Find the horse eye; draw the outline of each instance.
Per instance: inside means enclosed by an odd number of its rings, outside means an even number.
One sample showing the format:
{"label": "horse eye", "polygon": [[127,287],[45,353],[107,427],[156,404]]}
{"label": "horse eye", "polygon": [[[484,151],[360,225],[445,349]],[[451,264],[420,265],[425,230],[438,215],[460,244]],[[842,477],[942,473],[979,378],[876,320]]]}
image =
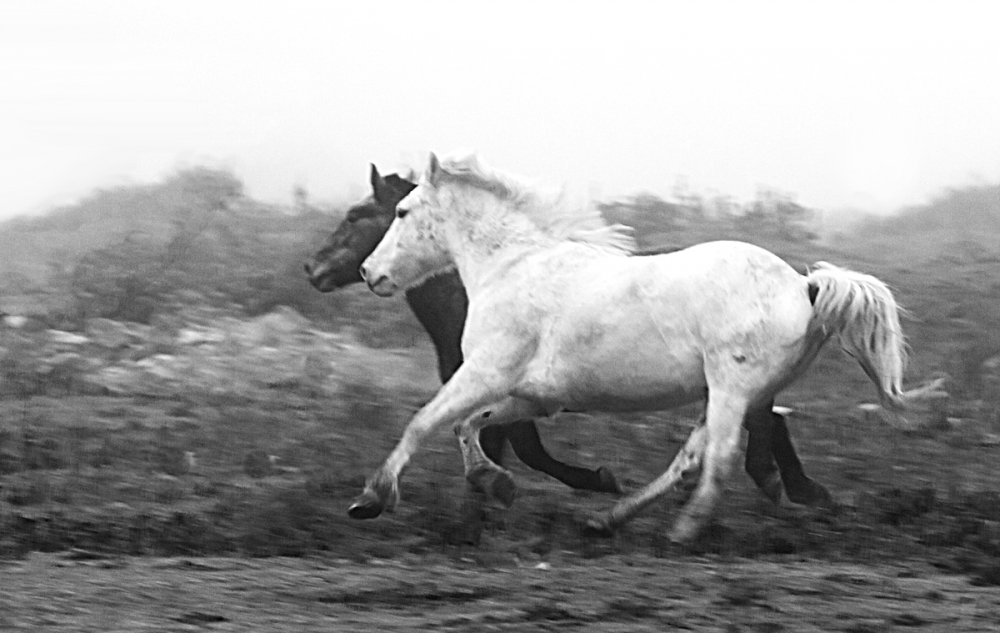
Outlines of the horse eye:
{"label": "horse eye", "polygon": [[396,211],[396,217],[400,219],[404,218],[410,210],[406,209],[398,208]]}

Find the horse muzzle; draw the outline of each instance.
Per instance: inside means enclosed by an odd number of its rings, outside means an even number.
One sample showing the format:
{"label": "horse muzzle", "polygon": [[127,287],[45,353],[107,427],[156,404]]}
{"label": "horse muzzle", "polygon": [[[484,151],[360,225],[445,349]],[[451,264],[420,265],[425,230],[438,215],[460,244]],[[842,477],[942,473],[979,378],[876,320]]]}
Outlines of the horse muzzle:
{"label": "horse muzzle", "polygon": [[367,266],[363,265],[360,268],[361,275],[367,284],[370,290],[379,296],[386,297],[393,295],[397,289],[396,284],[391,281],[386,274],[373,273]]}
{"label": "horse muzzle", "polygon": [[329,292],[337,288],[337,285],[330,274],[330,268],[323,264],[307,261],[304,265],[304,270],[311,285],[322,292]]}

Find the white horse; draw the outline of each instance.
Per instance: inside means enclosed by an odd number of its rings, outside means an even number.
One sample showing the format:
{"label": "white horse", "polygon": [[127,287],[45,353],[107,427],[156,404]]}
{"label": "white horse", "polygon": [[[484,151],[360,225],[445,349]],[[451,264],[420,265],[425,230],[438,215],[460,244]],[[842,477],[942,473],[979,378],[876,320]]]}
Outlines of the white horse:
{"label": "white horse", "polygon": [[882,403],[897,411],[908,401],[935,389],[936,384],[906,393],[901,387],[906,353],[895,300],[886,286],[874,277],[820,263],[805,277],[769,251],[737,241],[711,242],[661,256],[628,257],[634,243],[626,226],[607,226],[595,210],[569,210],[530,185],[481,164],[474,155],[440,161],[433,154],[419,184],[397,207],[397,216],[381,243],[362,265],[361,273],[373,291],[385,297],[450,268],[457,268],[469,295],[469,310],[462,343],[465,363],[408,425],[400,442],[349,510],[354,518],[371,518],[398,502],[398,477],[424,436],[442,423],[456,421],[468,476],[501,499],[512,499],[513,483],[510,474],[488,460],[479,446],[478,431],[484,426],[568,410],[634,411],[667,409],[707,397],[707,414],[664,474],[589,523],[604,531],[620,525],[680,481],[686,472],[701,467],[701,476],[670,537],[681,542],[692,538],[710,515],[737,453],[742,422],[769,416],[775,394],[797,379],[834,334],[877,386]]}

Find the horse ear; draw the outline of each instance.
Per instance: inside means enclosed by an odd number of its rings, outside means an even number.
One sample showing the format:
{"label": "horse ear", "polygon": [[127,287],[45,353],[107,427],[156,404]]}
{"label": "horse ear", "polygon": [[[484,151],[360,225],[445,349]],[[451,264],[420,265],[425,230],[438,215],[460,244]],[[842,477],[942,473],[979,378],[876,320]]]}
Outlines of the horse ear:
{"label": "horse ear", "polygon": [[429,162],[426,173],[428,182],[433,185],[436,181],[440,170],[440,164],[435,152],[430,152],[429,158]]}
{"label": "horse ear", "polygon": [[411,175],[410,179],[405,179],[396,174],[392,174],[385,176],[385,184],[397,191],[397,197],[401,192],[403,195],[407,194],[415,188],[416,184],[413,180]]}
{"label": "horse ear", "polygon": [[375,199],[380,201],[381,197],[382,191],[385,185],[385,182],[374,163],[370,163],[370,181]]}

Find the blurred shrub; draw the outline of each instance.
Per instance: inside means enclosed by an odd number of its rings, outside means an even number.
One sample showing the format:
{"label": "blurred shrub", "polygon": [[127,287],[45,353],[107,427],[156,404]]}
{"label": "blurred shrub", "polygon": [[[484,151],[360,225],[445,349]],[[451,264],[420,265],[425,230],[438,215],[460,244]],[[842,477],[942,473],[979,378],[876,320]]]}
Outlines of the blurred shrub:
{"label": "blurred shrub", "polygon": [[682,245],[715,239],[729,239],[736,238],[756,243],[777,240],[787,243],[807,243],[817,239],[818,214],[813,210],[798,204],[790,194],[762,188],[754,201],[742,205],[723,197],[708,199],[689,192],[675,192],[676,201],[668,201],[650,193],[643,193],[620,200],[597,204],[598,209],[607,220],[632,226],[641,249],[655,246],[664,241]]}
{"label": "blurred shrub", "polygon": [[[309,286],[301,266],[339,221],[339,213],[322,213],[312,206],[303,206],[297,214],[244,197],[242,183],[228,172],[201,168],[181,172],[159,185],[128,187],[98,193],[74,207],[63,209],[34,223],[19,223],[20,230],[50,231],[71,229],[101,235],[77,257],[50,267],[52,291],[68,294],[69,302],[51,313],[61,329],[78,330],[88,319],[103,318],[147,324],[196,306],[220,309],[247,316],[263,315],[278,306],[288,306],[310,319],[337,327],[352,325],[367,344],[396,346],[411,345],[425,334],[401,301],[383,301],[359,288],[324,295]],[[116,234],[83,230],[93,225],[102,225],[114,219]]]}

